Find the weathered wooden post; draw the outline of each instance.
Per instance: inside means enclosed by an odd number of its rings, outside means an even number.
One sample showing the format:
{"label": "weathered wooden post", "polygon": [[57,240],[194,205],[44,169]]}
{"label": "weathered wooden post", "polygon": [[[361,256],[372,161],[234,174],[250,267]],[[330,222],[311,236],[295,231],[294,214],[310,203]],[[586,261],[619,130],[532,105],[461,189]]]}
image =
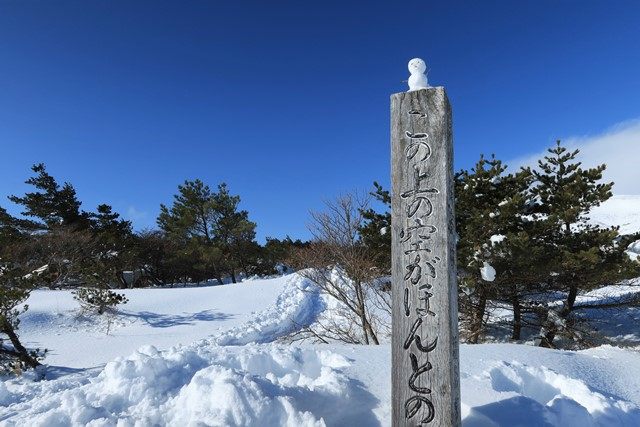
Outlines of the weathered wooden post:
{"label": "weathered wooden post", "polygon": [[391,95],[392,250],[393,316],[392,353],[392,384],[393,426],[457,426],[461,425],[460,402],[456,269],[455,259],[456,239],[455,235],[452,129],[451,110],[444,87],[429,87],[424,73],[426,66],[422,60],[414,59],[409,63],[411,91]]}

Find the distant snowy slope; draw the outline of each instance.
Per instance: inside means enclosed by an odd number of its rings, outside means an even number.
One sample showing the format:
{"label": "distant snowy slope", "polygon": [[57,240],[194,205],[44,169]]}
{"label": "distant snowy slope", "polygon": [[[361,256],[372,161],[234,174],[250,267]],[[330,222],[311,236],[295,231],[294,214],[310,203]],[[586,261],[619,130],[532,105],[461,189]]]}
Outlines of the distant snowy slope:
{"label": "distant snowy slope", "polygon": [[591,222],[598,225],[607,227],[612,226],[620,226],[620,234],[630,234],[640,231],[640,196],[636,195],[616,195],[611,198],[598,207],[594,208],[590,214]]}

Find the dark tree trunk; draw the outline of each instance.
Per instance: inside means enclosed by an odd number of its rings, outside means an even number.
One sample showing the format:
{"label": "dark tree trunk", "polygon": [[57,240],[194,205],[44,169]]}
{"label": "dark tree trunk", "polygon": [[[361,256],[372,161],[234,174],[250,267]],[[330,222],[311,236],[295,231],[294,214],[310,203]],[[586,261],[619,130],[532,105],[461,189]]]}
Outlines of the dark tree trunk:
{"label": "dark tree trunk", "polygon": [[369,321],[365,318],[365,326],[367,331],[372,340],[375,345],[379,345],[379,342],[377,336],[373,330],[373,329]]}
{"label": "dark tree trunk", "polygon": [[12,326],[7,319],[3,318],[1,321],[1,331],[7,335],[14,348],[13,351],[9,349],[1,348],[1,352],[7,354],[11,355],[17,358],[30,368],[35,368],[41,365],[37,360],[30,355],[28,351],[21,343]]}
{"label": "dark tree trunk", "polygon": [[522,318],[522,311],[519,296],[515,288],[512,297],[513,321],[512,340],[521,340]]}
{"label": "dark tree trunk", "polygon": [[573,310],[577,296],[578,289],[576,285],[571,285],[567,298],[567,300],[564,306],[563,310],[561,314],[563,318],[566,318]]}
{"label": "dark tree trunk", "polygon": [[[567,319],[573,310],[575,305],[576,297],[577,299],[578,287],[572,284],[569,289],[569,293],[561,311],[559,313],[560,318]],[[558,332],[558,328],[554,322],[549,322],[547,313],[547,327],[548,331],[542,338],[540,343],[540,347],[555,348],[554,340]]]}
{"label": "dark tree trunk", "polygon": [[470,327],[470,331],[469,342],[473,344],[477,344],[482,334],[483,327],[484,317],[486,310],[486,306],[487,300],[484,292],[480,291],[480,293],[477,304],[472,307],[472,318]]}
{"label": "dark tree trunk", "polygon": [[366,317],[366,309],[363,296],[361,283],[355,283],[356,299],[357,309],[363,333],[365,344],[369,345],[369,333],[372,328],[371,327]]}
{"label": "dark tree trunk", "polygon": [[126,280],[122,271],[119,271],[117,275],[118,280],[120,285],[120,289],[132,288],[133,286],[134,281],[135,277],[135,270],[132,276],[132,283],[129,285]]}
{"label": "dark tree trunk", "polygon": [[550,332],[546,334],[542,337],[542,338],[539,345],[541,347],[553,349],[556,347],[553,343],[553,341],[555,337],[555,332]]}

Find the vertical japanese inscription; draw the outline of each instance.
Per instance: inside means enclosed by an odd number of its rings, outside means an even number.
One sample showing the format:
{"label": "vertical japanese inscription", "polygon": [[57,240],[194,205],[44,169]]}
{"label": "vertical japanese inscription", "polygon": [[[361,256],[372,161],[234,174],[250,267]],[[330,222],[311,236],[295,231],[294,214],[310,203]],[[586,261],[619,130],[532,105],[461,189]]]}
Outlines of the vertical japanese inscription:
{"label": "vertical japanese inscription", "polygon": [[[405,200],[405,210],[401,212],[403,225],[397,237],[403,242],[402,263],[406,272],[403,278],[405,301],[404,313],[412,325],[402,345],[411,362],[411,374],[406,380],[411,393],[404,403],[405,418],[409,420],[418,416],[417,422],[421,424],[431,423],[436,415],[426,374],[434,368],[428,359],[428,354],[437,348],[438,336],[426,337],[421,334],[421,326],[437,315],[430,305],[433,287],[432,281],[437,279],[436,263],[438,259],[434,254],[436,250],[433,246],[431,235],[438,232],[438,227],[429,222],[434,210],[434,199],[441,192],[431,182],[428,171],[432,148],[427,131],[428,113],[418,109],[407,111],[407,123],[409,128],[403,132],[408,141],[405,151],[406,168],[412,172],[405,181],[405,188],[399,196]],[[417,294],[418,305],[412,310],[408,302],[411,294]]]}
{"label": "vertical japanese inscription", "polygon": [[455,244],[453,224],[453,184],[450,110],[443,88],[434,88],[394,95],[392,99],[392,186],[393,204],[392,215],[393,241],[392,250],[394,306],[393,319],[393,426],[414,426],[421,425],[456,426],[460,424],[459,397],[457,315],[455,281]]}

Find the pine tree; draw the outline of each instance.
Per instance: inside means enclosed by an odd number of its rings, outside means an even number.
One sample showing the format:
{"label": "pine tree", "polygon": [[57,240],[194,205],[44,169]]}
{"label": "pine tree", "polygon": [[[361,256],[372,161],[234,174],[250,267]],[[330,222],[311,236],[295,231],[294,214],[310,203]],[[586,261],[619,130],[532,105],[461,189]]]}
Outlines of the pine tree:
{"label": "pine tree", "polygon": [[95,242],[97,246],[96,256],[101,259],[101,269],[112,269],[112,275],[123,288],[130,284],[126,282],[123,272],[134,263],[135,255],[134,241],[131,222],[120,218],[120,216],[117,212],[113,212],[112,207],[106,204],[102,204],[97,207],[97,212],[89,214],[89,218],[91,222],[91,230],[95,237]]}
{"label": "pine tree", "polygon": [[170,264],[170,254],[178,250],[173,244],[174,242],[167,238],[164,232],[157,230],[143,230],[134,236],[135,242],[135,255],[136,265],[141,273],[141,277],[137,280],[139,284],[149,284],[159,285],[170,282],[174,277],[171,277],[172,271]]}
{"label": "pine tree", "polygon": [[97,207],[97,212],[89,215],[91,222],[91,229],[97,234],[109,240],[114,241],[125,239],[129,237],[132,233],[132,226],[131,222],[120,218],[120,216],[117,212],[113,212],[112,206],[106,204],[102,204]]}
{"label": "pine tree", "polygon": [[225,183],[219,184],[217,192],[212,192],[210,188],[200,180],[186,182],[178,187],[179,194],[175,195],[173,204],[170,208],[161,204],[161,212],[158,218],[158,225],[171,238],[176,239],[183,244],[186,251],[198,258],[193,271],[195,276],[203,274],[203,278],[214,277],[222,284],[222,273],[228,273],[235,283],[238,271],[250,272],[252,267],[251,254],[255,252],[255,223],[249,220],[247,210],[238,210],[241,197],[230,194]]}
{"label": "pine tree", "polygon": [[604,284],[618,282],[637,273],[622,247],[616,243],[618,227],[604,228],[588,223],[589,211],[611,197],[612,183],[601,183],[605,165],[584,169],[576,159],[579,150],[569,151],[558,142],[555,147],[548,150],[548,155],[538,162],[539,170],[534,171],[535,182],[530,192],[536,198],[535,216],[542,235],[548,244],[547,248],[552,255],[552,262],[547,281],[549,289],[553,291],[559,290],[566,293],[565,301],[559,311],[549,308],[546,313],[546,319],[540,342],[542,346],[553,347],[557,333],[571,334],[575,325],[570,316],[574,310],[577,296]]}
{"label": "pine tree", "polygon": [[[456,229],[459,236],[457,250],[459,285],[463,293],[461,297],[461,311],[467,325],[469,342],[477,343],[484,331],[484,319],[488,302],[492,300],[504,299],[513,303],[516,311],[519,307],[519,288],[512,286],[514,278],[521,270],[514,270],[512,263],[512,250],[524,236],[521,212],[525,209],[527,202],[524,193],[530,181],[530,171],[523,170],[515,174],[505,174],[507,166],[494,157],[486,160],[482,155],[474,168],[457,173],[455,178],[456,216]],[[495,272],[483,276],[482,270]],[[519,326],[514,321],[514,332]]]}
{"label": "pine tree", "polygon": [[494,238],[491,243],[492,265],[497,272],[494,283],[499,291],[496,300],[511,306],[513,314],[511,340],[520,340],[526,312],[531,312],[530,296],[541,293],[541,281],[547,276],[550,253],[547,242],[539,231],[538,223],[530,220],[533,203],[529,190],[532,180],[532,174],[529,168],[523,168],[518,173],[506,175],[502,183],[502,190],[506,197],[499,205],[500,209],[496,217],[501,231],[498,239]]}
{"label": "pine tree", "polygon": [[389,191],[384,189],[379,183],[374,182],[375,191],[369,193],[376,201],[380,202],[385,208],[384,212],[380,212],[371,207],[361,212],[363,219],[363,225],[359,231],[363,244],[370,249],[378,267],[387,274],[391,274],[391,197]]}
{"label": "pine tree", "polygon": [[236,272],[241,270],[250,275],[250,259],[252,254],[257,256],[257,244],[255,240],[255,233],[256,223],[250,221],[246,210],[238,210],[240,197],[229,194],[226,184],[222,183],[218,187],[218,192],[214,194],[216,221],[214,227],[215,241],[225,257],[225,268],[231,276],[233,283],[237,281]]}
{"label": "pine tree", "polygon": [[38,175],[28,179],[25,183],[34,186],[37,190],[20,197],[13,195],[9,197],[11,201],[24,207],[23,215],[38,219],[32,225],[40,229],[47,229],[56,225],[69,226],[79,229],[87,229],[90,224],[88,214],[80,210],[81,202],[77,199],[75,188],[66,181],[61,187],[57,182],[46,170],[45,165],[41,163],[32,166],[32,171]]}
{"label": "pine tree", "polygon": [[19,224],[18,220],[9,214],[4,208],[0,207],[0,247],[18,239],[23,233]]}
{"label": "pine tree", "polygon": [[157,220],[158,225],[170,240],[173,240],[180,249],[171,254],[175,261],[182,259],[183,263],[172,262],[173,266],[179,264],[188,270],[187,274],[196,280],[208,277],[215,277],[222,284],[221,260],[214,242],[214,234],[213,227],[216,221],[215,204],[210,187],[197,178],[195,181],[185,181],[184,184],[178,186],[178,194],[174,195],[173,203],[170,208],[162,204],[160,213]]}
{"label": "pine tree", "polygon": [[187,181],[183,184],[178,186],[178,194],[174,195],[174,200],[170,209],[162,203],[160,215],[157,220],[158,226],[164,231],[173,237],[186,240],[192,238],[202,239],[207,243],[211,243],[213,239],[213,232],[212,228],[215,221],[215,209],[213,195],[209,187],[197,178],[195,181]]}

